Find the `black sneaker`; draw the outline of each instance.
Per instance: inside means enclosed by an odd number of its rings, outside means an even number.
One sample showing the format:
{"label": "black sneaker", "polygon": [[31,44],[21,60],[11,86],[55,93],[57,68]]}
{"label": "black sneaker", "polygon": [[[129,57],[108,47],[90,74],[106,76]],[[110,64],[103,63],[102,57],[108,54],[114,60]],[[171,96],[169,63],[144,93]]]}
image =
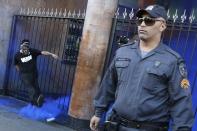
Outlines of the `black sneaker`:
{"label": "black sneaker", "polygon": [[44,101],[44,97],[41,93],[41,95],[39,95],[36,102],[37,102],[37,106],[40,107],[43,105]]}

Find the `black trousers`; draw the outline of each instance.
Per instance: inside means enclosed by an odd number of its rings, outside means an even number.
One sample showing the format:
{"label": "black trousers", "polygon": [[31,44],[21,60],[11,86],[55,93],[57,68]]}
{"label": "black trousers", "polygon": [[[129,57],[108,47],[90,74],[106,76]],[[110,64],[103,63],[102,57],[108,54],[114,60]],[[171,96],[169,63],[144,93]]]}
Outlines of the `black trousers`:
{"label": "black trousers", "polygon": [[40,89],[39,88],[38,82],[38,78],[37,74],[33,73],[21,73],[21,78],[23,82],[25,85],[25,87],[28,87],[26,88],[28,91],[28,93],[30,101],[32,104],[36,104],[37,99],[41,93]]}

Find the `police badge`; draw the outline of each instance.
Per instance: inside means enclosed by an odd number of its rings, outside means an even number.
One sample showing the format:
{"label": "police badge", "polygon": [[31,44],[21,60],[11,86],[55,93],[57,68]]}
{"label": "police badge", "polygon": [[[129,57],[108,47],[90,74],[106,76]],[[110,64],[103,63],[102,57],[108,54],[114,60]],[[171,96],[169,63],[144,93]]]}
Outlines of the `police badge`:
{"label": "police badge", "polygon": [[181,82],[181,87],[185,89],[189,88],[190,84],[188,80],[187,79],[183,79]]}
{"label": "police badge", "polygon": [[179,71],[180,73],[183,78],[181,82],[181,87],[185,89],[189,88],[190,84],[187,78],[187,72],[186,67],[184,63],[180,63],[179,67]]}

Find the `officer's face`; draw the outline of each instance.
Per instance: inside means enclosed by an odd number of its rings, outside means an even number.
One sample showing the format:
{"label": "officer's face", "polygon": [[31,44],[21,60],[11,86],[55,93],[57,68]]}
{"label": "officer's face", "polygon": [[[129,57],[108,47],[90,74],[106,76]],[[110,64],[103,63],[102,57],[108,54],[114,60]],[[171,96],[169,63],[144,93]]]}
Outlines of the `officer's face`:
{"label": "officer's face", "polygon": [[142,18],[139,18],[137,19],[138,31],[139,38],[142,40],[146,40],[153,39],[156,37],[160,37],[159,38],[161,37],[161,33],[165,30],[166,26],[165,22],[163,18],[151,18],[148,14],[144,14],[143,16],[142,14]]}

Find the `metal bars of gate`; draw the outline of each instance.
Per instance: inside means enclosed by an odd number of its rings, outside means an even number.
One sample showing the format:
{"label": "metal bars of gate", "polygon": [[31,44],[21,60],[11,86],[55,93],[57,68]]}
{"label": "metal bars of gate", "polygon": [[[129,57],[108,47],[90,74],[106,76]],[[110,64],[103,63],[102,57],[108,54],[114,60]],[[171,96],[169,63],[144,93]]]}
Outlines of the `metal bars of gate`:
{"label": "metal bars of gate", "polygon": [[57,60],[47,56],[39,56],[37,61],[39,78],[38,80],[41,91],[46,97],[49,96],[49,97],[58,98],[59,107],[64,110],[66,110],[68,106],[71,93],[77,59],[79,48],[80,38],[82,34],[83,25],[84,19],[80,18],[44,17],[39,16],[35,16],[15,15],[13,19],[12,29],[9,46],[6,74],[4,82],[4,87],[6,94],[23,100],[28,101],[28,94],[25,85],[21,81],[19,73],[16,70],[14,66],[14,55],[19,49],[20,41],[24,39],[29,39],[31,47],[42,51],[45,50],[54,53],[58,55],[60,59]]}
{"label": "metal bars of gate", "polygon": [[[165,32],[162,37],[164,43],[166,44],[179,53],[184,59],[185,60],[188,71],[188,75],[190,82],[191,89],[193,102],[193,108],[195,112],[195,117],[197,118],[197,81],[197,61],[194,60],[197,59],[197,23],[195,20],[194,9],[190,12],[186,12],[186,10],[182,11],[184,12],[179,12],[179,14],[182,13],[182,15],[178,17],[178,10],[176,10],[173,14],[172,12],[170,17],[170,11],[168,10],[168,14],[167,28]],[[105,71],[109,65],[109,64],[113,57],[115,52],[119,47],[120,46],[117,41],[118,37],[120,36],[124,36],[128,37],[130,42],[139,39],[136,37],[137,31],[137,26],[135,23],[135,14],[136,10],[135,9],[123,8],[118,8],[114,18],[113,21],[113,25],[111,30],[111,34],[109,43],[108,52],[106,58],[105,64],[106,62]],[[188,14],[188,16],[185,15]]]}

